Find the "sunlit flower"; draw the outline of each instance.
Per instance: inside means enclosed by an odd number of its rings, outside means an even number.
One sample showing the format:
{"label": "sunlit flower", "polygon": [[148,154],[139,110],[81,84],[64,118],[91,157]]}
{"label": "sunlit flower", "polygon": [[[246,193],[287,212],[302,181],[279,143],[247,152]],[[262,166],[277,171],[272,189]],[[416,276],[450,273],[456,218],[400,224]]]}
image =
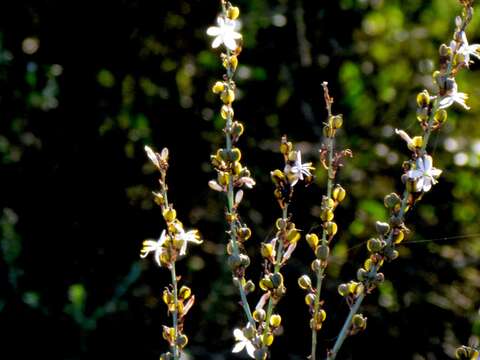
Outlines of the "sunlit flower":
{"label": "sunlit flower", "polygon": [[453,103],[457,103],[467,110],[471,108],[466,105],[466,101],[468,98],[468,94],[460,92],[458,92],[458,86],[454,80],[453,81],[451,87],[451,89],[447,91],[446,95],[444,95],[441,99],[439,103],[439,109],[444,109],[450,107]]}
{"label": "sunlit flower", "polygon": [[432,157],[428,155],[423,155],[425,156],[417,158],[416,165],[416,169],[408,171],[407,175],[410,179],[415,180],[416,188],[416,192],[426,192],[430,190],[432,186],[437,183],[437,178],[442,174],[442,170],[437,169],[432,166]]}
{"label": "sunlit flower", "polygon": [[469,67],[469,64],[473,62],[470,59],[471,56],[476,57],[474,58],[480,59],[480,44],[475,44],[469,45],[467,38],[464,35],[462,44],[458,52],[458,53],[464,56],[464,60],[467,67]]}
{"label": "sunlit flower", "polygon": [[306,163],[302,163],[301,152],[297,150],[296,154],[296,158],[293,165],[286,165],[284,171],[287,175],[290,181],[291,186],[293,186],[300,180],[304,180],[304,176],[311,177],[312,175],[310,171],[314,169],[311,162]]}
{"label": "sunlit flower", "polygon": [[160,167],[159,161],[156,154],[149,146],[145,146],[144,148],[147,155],[151,162],[158,168]]}
{"label": "sunlit flower", "polygon": [[236,22],[234,20],[226,19],[222,17],[218,17],[217,20],[218,26],[212,26],[207,29],[207,35],[215,37],[212,43],[212,48],[216,48],[223,44],[229,49],[233,51],[237,48],[237,44],[235,40],[241,39],[242,35],[235,31],[236,26]]}
{"label": "sunlit flower", "polygon": [[188,243],[200,244],[203,242],[200,238],[200,236],[198,232],[198,230],[191,230],[187,232],[184,231],[181,227],[178,233],[175,238],[177,240],[182,242],[180,250],[180,255],[185,255]]}
{"label": "sunlit flower", "polygon": [[254,354],[255,348],[255,347],[250,340],[246,338],[243,332],[239,329],[235,329],[234,331],[234,335],[235,339],[237,342],[234,347],[232,351],[234,353],[238,353],[245,349],[251,358],[255,358]]}
{"label": "sunlit flower", "polygon": [[155,260],[159,266],[163,266],[161,264],[160,258],[165,249],[164,248],[164,244],[167,239],[167,235],[165,229],[161,234],[160,238],[156,241],[152,240],[145,240],[143,243],[143,249],[142,247],[140,257],[144,258],[150,254],[152,252],[154,252],[154,256]]}

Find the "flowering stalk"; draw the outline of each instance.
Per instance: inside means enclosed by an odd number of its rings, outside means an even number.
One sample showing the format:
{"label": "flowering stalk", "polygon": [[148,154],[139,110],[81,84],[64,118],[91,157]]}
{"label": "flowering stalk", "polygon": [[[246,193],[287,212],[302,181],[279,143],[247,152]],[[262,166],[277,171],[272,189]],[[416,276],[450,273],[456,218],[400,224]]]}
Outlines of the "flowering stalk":
{"label": "flowering stalk", "polygon": [[[222,81],[217,81],[212,88],[213,94],[218,94],[223,104],[220,111],[220,115],[225,121],[224,131],[225,135],[225,148],[219,149],[216,154],[211,156],[211,162],[217,173],[217,179],[209,181],[209,185],[213,190],[225,193],[227,202],[226,219],[229,225],[229,242],[227,246],[228,262],[232,272],[234,282],[238,288],[240,295],[242,307],[249,323],[253,326],[255,325],[247,298],[247,294],[255,289],[252,281],[246,281],[245,272],[251,261],[245,251],[244,242],[251,237],[251,230],[246,224],[242,222],[238,212],[238,207],[243,197],[242,187],[252,188],[255,184],[248,169],[241,164],[241,150],[235,146],[244,130],[243,124],[234,120],[234,111],[232,105],[235,99],[235,93],[236,85],[233,78],[238,64],[238,56],[242,50],[237,41],[242,39],[241,34],[235,31],[238,25],[239,9],[225,0],[221,0],[222,11],[217,20],[218,26],[208,27],[207,34],[214,37],[212,44],[213,49],[223,45],[225,51],[220,56],[226,71]],[[240,189],[235,193],[236,188]]]}
{"label": "flowering stalk", "polygon": [[312,287],[312,281],[308,275],[303,275],[298,279],[298,283],[301,288],[307,291],[305,301],[312,316],[310,322],[310,326],[312,330],[311,351],[310,360],[316,360],[317,332],[321,329],[326,317],[326,313],[323,308],[323,301],[321,301],[321,289],[325,271],[328,264],[328,258],[330,250],[329,246],[338,229],[337,224],[333,221],[334,215],[334,211],[340,202],[344,200],[346,193],[344,189],[338,184],[334,187],[335,177],[343,157],[352,155],[351,150],[344,150],[340,152],[335,152],[334,142],[336,131],[343,125],[343,119],[342,115],[333,115],[331,108],[333,101],[329,94],[328,85],[325,81],[322,85],[324,90],[324,95],[328,116],[328,120],[325,124],[324,131],[325,140],[320,151],[321,161],[327,172],[327,193],[323,196],[322,200],[320,217],[322,221],[322,235],[321,242],[315,233],[307,234],[306,239],[316,257],[311,266],[316,275],[317,280],[316,287]]}
{"label": "flowering stalk", "polygon": [[184,317],[194,304],[195,298],[189,287],[183,286],[178,290],[178,282],[181,278],[176,275],[176,262],[182,256],[186,255],[187,243],[202,244],[197,230],[184,231],[183,225],[177,218],[176,211],[171,203],[168,202],[168,189],[166,178],[168,167],[168,159],[169,153],[167,148],[164,148],[161,153],[154,152],[150,147],[146,146],[145,150],[150,160],[160,172],[160,192],[154,194],[155,201],[161,208],[163,217],[167,226],[157,241],[151,240],[144,240],[141,252],[141,257],[144,258],[153,252],[155,260],[160,267],[166,267],[170,270],[171,278],[171,284],[164,290],[162,298],[168,308],[168,312],[172,315],[172,327],[163,326],[163,337],[170,344],[171,352],[167,352],[161,355],[160,360],[176,360],[180,359],[181,353],[188,342],[188,338],[183,332]]}
{"label": "flowering stalk", "polygon": [[440,129],[447,119],[447,113],[445,109],[456,103],[465,109],[469,109],[465,102],[469,98],[467,94],[459,92],[455,78],[459,71],[469,67],[471,56],[480,57],[478,44],[469,45],[466,37],[465,30],[473,15],[473,0],[459,0],[464,8],[462,16],[457,16],[455,20],[456,27],[453,38],[449,45],[443,44],[439,48],[440,60],[440,69],[434,72],[433,77],[437,86],[437,94],[431,96],[426,89],[417,95],[417,118],[423,131],[422,136],[416,136],[412,138],[403,130],[396,130],[397,134],[406,142],[408,148],[412,153],[411,159],[403,164],[402,182],[406,185],[402,198],[395,193],[387,195],[384,200],[385,206],[389,209],[391,216],[388,223],[377,221],[376,226],[378,237],[369,240],[366,246],[371,255],[357,273],[357,281],[339,285],[339,292],[347,301],[351,307],[346,320],[338,336],[333,348],[327,355],[327,359],[331,360],[335,359],[347,336],[352,335],[366,328],[366,318],[357,313],[366,295],[374,290],[384,279],[383,273],[379,272],[385,260],[390,262],[399,256],[395,246],[402,242],[405,235],[409,230],[404,223],[405,214],[411,208],[436,184],[442,171],[433,167],[433,159],[427,152],[427,146],[432,132]]}

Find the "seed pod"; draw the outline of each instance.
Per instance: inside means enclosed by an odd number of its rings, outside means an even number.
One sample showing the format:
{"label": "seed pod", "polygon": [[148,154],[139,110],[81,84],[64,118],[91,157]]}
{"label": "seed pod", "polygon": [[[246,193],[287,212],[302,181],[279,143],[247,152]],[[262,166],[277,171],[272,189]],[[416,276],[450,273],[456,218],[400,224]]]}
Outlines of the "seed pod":
{"label": "seed pod", "polygon": [[368,272],[364,269],[363,268],[359,268],[357,272],[357,280],[362,282],[366,280],[368,276]]}
{"label": "seed pod", "polygon": [[233,136],[237,137],[237,138],[243,134],[244,130],[244,125],[241,123],[237,121],[236,121],[232,123],[232,128],[231,132]]}
{"label": "seed pod", "polygon": [[230,255],[227,260],[227,263],[230,268],[232,271],[237,269],[240,265],[241,267],[242,260],[240,256],[236,255]]}
{"label": "seed pod", "polygon": [[364,318],[362,314],[355,314],[352,319],[352,324],[357,328],[364,329],[366,326],[366,318]]}
{"label": "seed pod", "polygon": [[328,246],[323,244],[319,246],[318,246],[315,252],[317,258],[321,260],[322,261],[326,261],[328,258],[330,250]]}
{"label": "seed pod", "polygon": [[316,260],[312,261],[311,266],[312,271],[317,272],[322,268],[322,264],[320,260],[318,259],[314,259]]}
{"label": "seed pod", "polygon": [[176,342],[177,344],[180,348],[184,348],[188,343],[188,337],[186,335],[182,334],[180,335],[179,335]]}
{"label": "seed pod", "polygon": [[242,267],[247,268],[250,264],[250,259],[248,255],[244,254],[240,254],[241,266],[244,266]]}
{"label": "seed pod", "polygon": [[304,290],[310,290],[312,287],[312,283],[310,277],[307,275],[302,275],[298,280],[298,284],[300,288],[301,288]]}
{"label": "seed pod", "polygon": [[377,273],[375,277],[375,281],[377,284],[382,283],[384,282],[385,278],[384,274],[382,273]]}
{"label": "seed pod", "polygon": [[240,161],[241,157],[241,153],[240,149],[236,148],[234,148],[229,152],[228,157],[230,161],[235,162]]}
{"label": "seed pod", "polygon": [[248,240],[251,236],[251,232],[250,228],[246,227],[242,227],[237,230],[237,235],[243,240]]}

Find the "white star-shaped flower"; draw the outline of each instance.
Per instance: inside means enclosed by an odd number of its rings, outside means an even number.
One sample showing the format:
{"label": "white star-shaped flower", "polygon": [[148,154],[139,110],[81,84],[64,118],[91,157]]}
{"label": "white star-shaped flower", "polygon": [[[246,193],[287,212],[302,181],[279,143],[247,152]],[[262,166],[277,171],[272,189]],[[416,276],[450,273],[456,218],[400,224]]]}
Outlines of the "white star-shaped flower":
{"label": "white star-shaped flower", "polygon": [[463,39],[463,43],[458,51],[458,53],[464,56],[464,60],[467,67],[469,67],[469,64],[473,62],[470,59],[471,56],[476,57],[474,58],[480,59],[480,44],[475,44],[469,45],[466,35]]}
{"label": "white star-shaped flower", "polygon": [[301,152],[297,150],[296,154],[296,158],[293,165],[286,165],[284,171],[287,175],[289,179],[291,187],[293,186],[300,180],[304,180],[304,176],[311,177],[312,175],[310,171],[314,169],[311,162],[306,163],[302,163]]}
{"label": "white star-shaped flower", "polygon": [[251,358],[255,358],[254,354],[255,348],[255,347],[250,340],[246,338],[243,332],[239,329],[235,329],[234,331],[234,335],[235,339],[237,342],[232,350],[232,353],[238,353],[245,349]]}
{"label": "white star-shaped flower", "polygon": [[468,94],[460,92],[458,92],[458,86],[454,80],[451,89],[440,99],[439,104],[439,109],[444,109],[450,107],[453,103],[457,103],[467,110],[471,109],[469,108],[471,107],[467,106],[466,101],[468,98]]}
{"label": "white star-shaped flower", "polygon": [[154,256],[155,260],[159,266],[162,266],[160,259],[161,256],[164,251],[164,244],[167,239],[167,235],[165,229],[161,234],[160,238],[156,241],[152,240],[145,240],[143,243],[143,249],[142,247],[140,257],[144,258],[150,254],[152,252],[154,252]]}
{"label": "white star-shaped flower", "polygon": [[237,48],[236,40],[241,39],[242,35],[235,31],[237,24],[234,20],[226,19],[222,17],[218,17],[217,20],[218,26],[212,26],[207,29],[207,35],[215,37],[212,43],[212,48],[218,48],[222,43],[229,49],[233,51]]}
{"label": "white star-shaped flower", "polygon": [[432,166],[432,157],[428,155],[423,155],[425,156],[417,158],[416,163],[416,168],[407,172],[408,177],[416,182],[416,192],[422,192],[420,191],[426,192],[430,190],[433,185],[437,183],[437,178],[442,174],[442,170],[437,169]]}
{"label": "white star-shaped flower", "polygon": [[185,255],[186,253],[187,246],[189,242],[191,243],[200,244],[203,242],[200,238],[198,231],[199,230],[191,230],[187,232],[185,232],[182,227],[181,229],[176,236],[176,240],[181,241],[182,243],[180,250],[180,255]]}

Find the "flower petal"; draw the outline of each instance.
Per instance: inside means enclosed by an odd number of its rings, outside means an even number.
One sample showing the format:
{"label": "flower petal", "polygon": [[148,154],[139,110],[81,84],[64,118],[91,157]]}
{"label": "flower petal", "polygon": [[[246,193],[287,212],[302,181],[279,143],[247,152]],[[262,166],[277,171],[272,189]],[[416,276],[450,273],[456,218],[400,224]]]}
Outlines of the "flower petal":
{"label": "flower petal", "polygon": [[233,37],[229,35],[230,36],[224,36],[224,43],[226,47],[233,51],[237,48],[237,46],[236,42],[233,38]]}
{"label": "flower petal", "polygon": [[240,329],[236,328],[238,329],[234,329],[233,333],[236,340],[237,341],[242,341],[246,340],[246,339],[243,333]]}
{"label": "flower petal", "polygon": [[424,177],[421,177],[416,180],[416,191],[419,192],[423,191],[424,183]]}
{"label": "flower petal", "polygon": [[423,191],[426,192],[428,192],[430,190],[432,186],[432,182],[430,178],[426,177],[424,179]]}
{"label": "flower petal", "polygon": [[425,172],[429,172],[432,168],[432,160],[431,156],[427,155],[424,155],[423,160],[424,158],[424,170]]}
{"label": "flower petal", "polygon": [[246,344],[244,343],[246,342],[237,342],[234,346],[232,350],[232,353],[236,353],[241,352],[244,348]]}
{"label": "flower petal", "polygon": [[216,36],[220,35],[221,31],[222,30],[218,27],[214,26],[207,28],[207,35],[212,36]]}
{"label": "flower petal", "polygon": [[222,38],[221,36],[217,36],[212,43],[212,48],[218,48],[222,43]]}
{"label": "flower petal", "polygon": [[454,102],[453,98],[449,96],[444,96],[439,102],[439,109],[444,109],[450,107],[453,103]]}
{"label": "flower petal", "polygon": [[255,357],[254,355],[255,349],[254,345],[249,341],[247,342],[246,343],[246,349],[249,356],[254,359]]}

